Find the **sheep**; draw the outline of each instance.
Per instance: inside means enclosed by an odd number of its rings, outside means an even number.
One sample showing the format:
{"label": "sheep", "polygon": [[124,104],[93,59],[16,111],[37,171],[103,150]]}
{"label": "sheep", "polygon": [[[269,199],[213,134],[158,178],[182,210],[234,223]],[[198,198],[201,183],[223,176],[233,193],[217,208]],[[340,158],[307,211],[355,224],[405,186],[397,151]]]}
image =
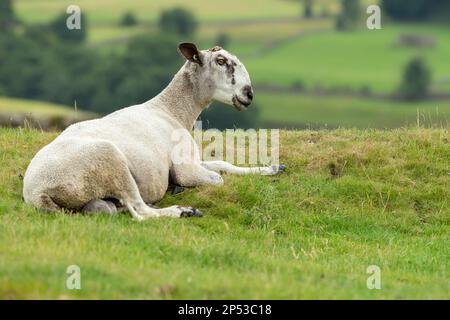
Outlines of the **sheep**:
{"label": "sheep", "polygon": [[30,162],[24,177],[23,196],[26,203],[44,211],[59,211],[66,209],[74,211],[115,213],[120,206],[127,209],[136,220],[160,217],[199,217],[204,214],[195,208],[176,205],[165,208],[158,208],[151,205],[162,199],[168,188],[169,179],[178,185],[188,187],[210,185],[222,185],[224,181],[219,173],[275,175],[284,170],[284,165],[248,168],[238,167],[222,161],[203,162],[197,153],[189,162],[174,163],[171,158],[171,150],[175,147],[170,135],[175,131],[181,132],[186,143],[196,145],[189,133],[201,112],[214,100],[234,106],[238,111],[245,111],[253,100],[253,91],[249,75],[244,66],[236,57],[220,47],[199,51],[194,43],[180,43],[177,50],[187,60],[167,87],[159,94],[145,103],[124,108],[102,118],[80,122],[72,125],[65,130],[53,141],[41,149]]}

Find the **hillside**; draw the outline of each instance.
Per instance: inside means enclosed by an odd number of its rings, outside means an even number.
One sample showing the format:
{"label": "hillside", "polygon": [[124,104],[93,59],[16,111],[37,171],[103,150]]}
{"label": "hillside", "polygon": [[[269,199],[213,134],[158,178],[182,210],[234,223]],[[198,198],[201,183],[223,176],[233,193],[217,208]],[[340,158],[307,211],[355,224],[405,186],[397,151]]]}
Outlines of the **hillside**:
{"label": "hillside", "polygon": [[[288,86],[300,80],[306,87],[312,88],[316,86],[343,89],[350,88],[356,90],[366,86],[373,92],[391,93],[397,88],[401,80],[402,69],[412,56],[420,55],[424,57],[433,73],[433,90],[441,92],[448,92],[450,87],[448,77],[450,73],[450,66],[444,62],[450,54],[450,28],[446,25],[409,24],[391,24],[380,30],[374,30],[363,29],[350,33],[340,33],[331,30],[298,37],[259,56],[244,60],[254,83],[271,83]],[[435,46],[428,48],[416,48],[396,45],[401,34],[417,34],[434,40]]]}
{"label": "hillside", "polygon": [[[243,177],[225,176],[225,186],[196,188],[175,196],[168,196],[158,205],[185,204],[197,207],[207,214],[201,219],[162,219],[137,223],[127,215],[107,216],[87,216],[42,213],[24,205],[21,198],[22,178],[27,165],[36,151],[54,138],[57,134],[18,129],[0,129],[0,298],[267,298],[450,298],[448,290],[449,178],[449,129],[408,128],[392,131],[350,130],[281,132],[281,161],[289,168],[285,174],[274,177],[251,176]],[[66,268],[73,263],[81,267],[82,289],[76,292],[65,289]],[[366,286],[366,269],[370,264],[381,267],[382,290],[368,290]]]}
{"label": "hillside", "polygon": [[[239,0],[229,0],[226,5],[234,10],[217,10],[217,4],[212,2],[201,0],[196,0],[187,2],[180,0],[167,0],[163,3],[159,3],[154,1],[138,0],[131,0],[126,2],[119,0],[101,0],[93,2],[89,0],[78,0],[77,5],[88,14],[93,24],[112,24],[119,20],[123,13],[127,11],[131,11],[135,13],[139,19],[147,23],[155,21],[162,10],[166,10],[173,7],[182,6],[196,13],[201,22],[219,20],[228,21],[248,19],[281,18],[287,18],[298,17],[301,11],[300,4],[290,1],[268,0],[249,0],[244,2]],[[33,22],[35,23],[48,21],[59,13],[64,11],[72,2],[65,0],[49,0],[44,2],[40,2],[27,0],[16,0],[16,9],[20,17],[28,22]],[[318,0],[315,8],[319,13],[321,9],[325,8],[332,12],[337,12],[337,6],[334,0]]]}
{"label": "hillside", "polygon": [[[425,126],[448,126],[450,117],[450,100],[407,102],[383,99],[369,99],[364,97],[340,96],[319,96],[301,93],[268,93],[262,92],[255,95],[256,112],[260,113],[261,127],[288,128],[335,128],[339,127],[374,128],[382,129],[389,128],[396,128],[419,123]],[[252,107],[248,112],[254,112]]]}
{"label": "hillside", "polygon": [[[313,7],[314,18],[307,19],[303,16],[304,2],[285,0],[252,0],[246,1],[230,0],[226,4],[234,10],[222,10],[217,5],[205,0],[184,1],[178,0],[154,1],[132,0],[126,2],[117,0],[97,1],[79,0],[78,4],[86,18],[87,37],[85,46],[102,57],[101,61],[110,61],[111,57],[126,54],[129,41],[138,36],[157,37],[160,32],[157,21],[163,11],[180,6],[190,10],[198,22],[198,29],[182,41],[195,41],[202,49],[218,44],[219,36],[225,36],[224,47],[237,56],[245,65],[251,77],[255,90],[255,102],[253,127],[302,128],[326,128],[347,127],[389,129],[414,124],[419,113],[421,124],[436,126],[447,125],[450,111],[450,66],[447,62],[450,51],[450,29],[447,24],[438,22],[395,22],[383,14],[381,30],[368,30],[365,21],[366,14],[365,7],[380,1],[361,0],[361,10],[362,18],[357,29],[351,32],[340,32],[335,29],[336,14],[340,13],[340,0],[315,0]],[[112,89],[115,85],[98,80],[103,71],[86,68],[80,64],[78,72],[89,76],[77,79],[79,101],[85,101],[85,107],[91,110],[111,112],[116,101],[121,101],[121,90]],[[398,91],[405,66],[416,55],[424,59],[431,75],[430,96],[419,102],[393,100],[392,95]],[[72,3],[64,0],[47,0],[43,1],[15,0],[14,7],[18,18],[32,28],[42,23],[49,23]],[[150,90],[154,85],[163,83],[159,79],[150,77],[140,80],[139,73],[130,72],[117,75],[118,83],[135,81],[149,88],[149,94],[136,94],[124,89],[125,96],[135,96],[134,100],[119,105],[128,105],[149,99],[161,89]],[[136,25],[126,27],[120,24],[123,14],[132,12],[138,20]],[[113,101],[100,105],[102,100],[97,96],[106,91]],[[405,35],[416,39],[419,43],[408,44],[401,41]],[[42,99],[53,100],[53,94],[46,95]],[[60,101],[71,104],[72,97]],[[105,70],[115,70],[111,66],[105,65]],[[23,96],[33,97],[24,91]],[[157,69],[149,66],[149,72]],[[97,82],[105,86],[93,86]],[[421,40],[430,45],[420,44]],[[140,88],[134,84],[131,88]],[[181,59],[176,62],[181,66]]]}
{"label": "hillside", "polygon": [[61,129],[72,123],[82,120],[92,118],[96,115],[92,113],[81,111],[65,106],[52,103],[4,97],[0,97],[0,126],[30,126],[42,129],[52,129],[57,128]]}

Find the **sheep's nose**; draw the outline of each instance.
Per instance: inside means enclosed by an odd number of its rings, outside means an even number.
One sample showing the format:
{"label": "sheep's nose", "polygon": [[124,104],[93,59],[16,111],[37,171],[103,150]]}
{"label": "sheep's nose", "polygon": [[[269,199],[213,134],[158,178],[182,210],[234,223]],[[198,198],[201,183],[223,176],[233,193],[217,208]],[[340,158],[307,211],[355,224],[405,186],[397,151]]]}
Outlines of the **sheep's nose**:
{"label": "sheep's nose", "polygon": [[253,91],[251,86],[248,85],[244,87],[243,90],[244,95],[250,100],[248,101],[252,101],[253,99]]}

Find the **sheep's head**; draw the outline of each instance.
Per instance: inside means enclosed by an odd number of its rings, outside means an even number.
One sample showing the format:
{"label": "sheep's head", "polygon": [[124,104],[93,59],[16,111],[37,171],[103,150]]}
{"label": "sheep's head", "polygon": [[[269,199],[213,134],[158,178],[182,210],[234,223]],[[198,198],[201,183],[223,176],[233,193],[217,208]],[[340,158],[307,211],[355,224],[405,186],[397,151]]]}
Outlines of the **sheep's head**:
{"label": "sheep's head", "polygon": [[249,75],[244,65],[240,62],[238,58],[220,47],[217,46],[208,50],[199,51],[194,43],[183,43],[179,45],[179,52],[189,61],[194,64],[197,76],[199,81],[207,86],[211,91],[212,99],[221,102],[234,106],[237,110],[242,111],[246,109],[251,103],[253,98],[253,91]]}

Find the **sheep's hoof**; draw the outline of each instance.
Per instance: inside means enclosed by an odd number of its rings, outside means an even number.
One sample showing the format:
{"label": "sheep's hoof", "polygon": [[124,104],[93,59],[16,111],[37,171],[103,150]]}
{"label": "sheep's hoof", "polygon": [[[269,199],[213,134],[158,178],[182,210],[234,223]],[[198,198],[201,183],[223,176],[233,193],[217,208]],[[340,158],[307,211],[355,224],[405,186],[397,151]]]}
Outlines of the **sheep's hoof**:
{"label": "sheep's hoof", "polygon": [[183,192],[184,191],[184,187],[178,185],[174,185],[172,191],[172,195],[175,195]]}
{"label": "sheep's hoof", "polygon": [[276,165],[272,166],[273,171],[274,169],[275,174],[280,174],[286,170],[286,166],[282,164],[277,166]]}
{"label": "sheep's hoof", "polygon": [[181,214],[180,213],[180,217],[184,218],[187,217],[203,217],[203,213],[199,210],[192,207],[187,207],[189,208],[180,208],[183,210]]}

